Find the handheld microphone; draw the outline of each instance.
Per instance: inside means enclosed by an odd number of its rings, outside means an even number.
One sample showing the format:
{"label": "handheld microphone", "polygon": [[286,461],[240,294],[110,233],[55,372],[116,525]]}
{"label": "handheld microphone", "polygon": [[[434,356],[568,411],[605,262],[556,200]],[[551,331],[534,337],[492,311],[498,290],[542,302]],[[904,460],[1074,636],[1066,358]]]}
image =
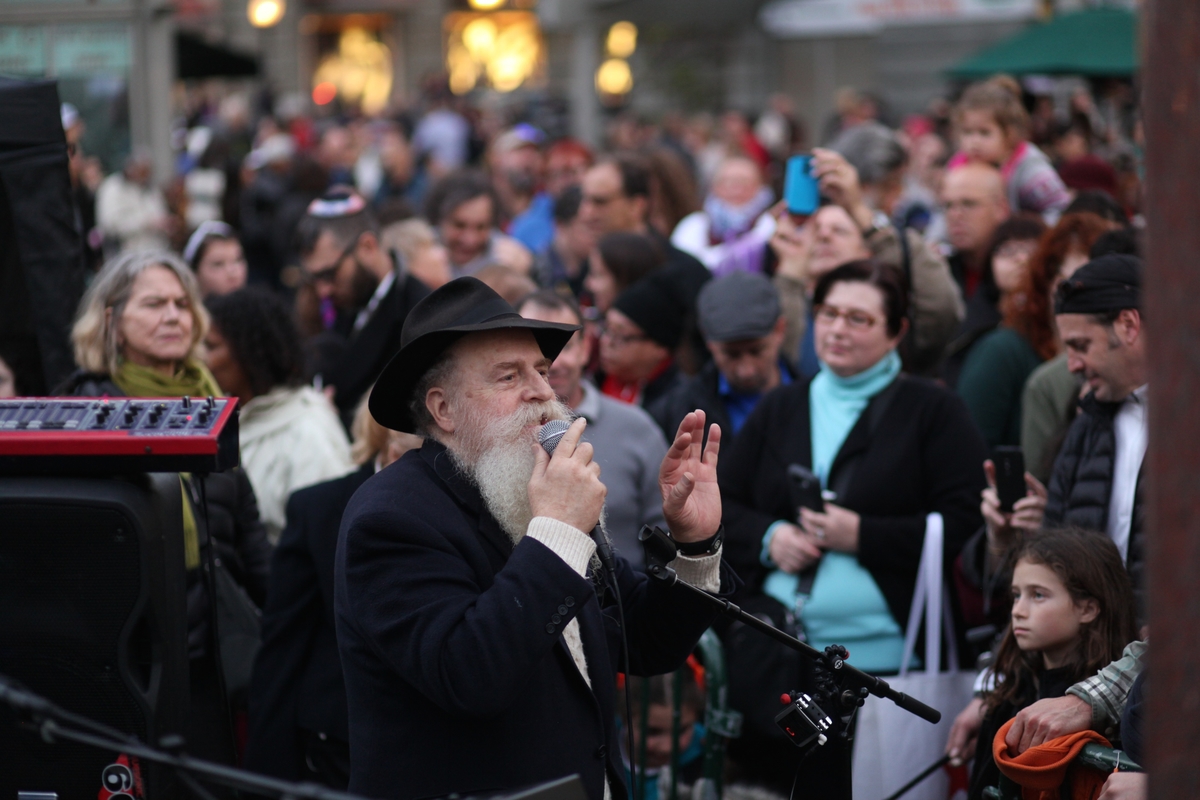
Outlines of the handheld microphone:
{"label": "handheld microphone", "polygon": [[[538,441],[549,456],[553,456],[556,449],[563,436],[570,427],[571,421],[560,419],[555,419],[543,424],[538,430]],[[590,534],[597,547],[597,553],[605,569],[615,578],[616,574],[614,560],[610,544],[600,525],[598,523]]]}

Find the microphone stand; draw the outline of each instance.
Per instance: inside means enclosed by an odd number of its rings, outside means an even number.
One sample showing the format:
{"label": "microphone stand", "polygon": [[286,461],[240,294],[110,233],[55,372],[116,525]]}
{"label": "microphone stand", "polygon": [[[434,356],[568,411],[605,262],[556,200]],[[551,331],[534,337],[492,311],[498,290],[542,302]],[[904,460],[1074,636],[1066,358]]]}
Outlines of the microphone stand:
{"label": "microphone stand", "polygon": [[[643,546],[649,575],[669,585],[678,586],[726,615],[801,654],[817,668],[819,691],[836,705],[836,713],[841,723],[839,735],[846,743],[845,774],[846,798],[850,797],[849,731],[856,712],[870,695],[889,700],[901,708],[935,725],[942,718],[939,711],[891,687],[886,681],[847,664],[848,652],[838,644],[821,651],[748,613],[727,599],[715,596],[679,580],[676,573],[669,565],[677,555],[676,543],[662,529],[643,526],[638,538]],[[784,701],[788,707],[776,717],[776,722],[807,755],[827,741],[824,731],[828,728],[828,719],[810,698],[796,692],[788,692]]]}
{"label": "microphone stand", "polygon": [[47,699],[25,689],[6,677],[0,675],[0,702],[8,705],[28,720],[26,726],[35,729],[47,743],[64,740],[136,757],[145,761],[164,765],[174,770],[181,781],[202,800],[212,800],[213,796],[197,781],[197,777],[228,787],[282,800],[365,800],[359,796],[337,791],[312,783],[295,783],[260,775],[191,757],[178,752],[184,743],[180,736],[163,737],[162,746],[176,752],[154,748],[125,733],[59,707]]}

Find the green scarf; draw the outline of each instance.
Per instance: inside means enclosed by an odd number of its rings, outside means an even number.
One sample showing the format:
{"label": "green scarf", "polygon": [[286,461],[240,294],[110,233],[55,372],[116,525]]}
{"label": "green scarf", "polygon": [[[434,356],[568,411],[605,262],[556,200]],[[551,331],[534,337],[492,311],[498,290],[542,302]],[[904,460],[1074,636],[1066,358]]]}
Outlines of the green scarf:
{"label": "green scarf", "polygon": [[[128,397],[197,397],[220,396],[222,392],[215,379],[206,367],[196,359],[188,358],[183,363],[175,375],[168,377],[159,372],[124,360],[112,378]],[[183,527],[184,533],[185,567],[190,570],[199,566],[198,528],[186,484],[190,476],[181,473],[180,479],[183,496]]]}
{"label": "green scarf", "polygon": [[179,397],[186,396],[197,397],[220,396],[222,393],[215,379],[206,367],[196,359],[187,358],[175,374],[169,377],[149,368],[135,364],[129,361],[123,361],[112,378],[125,394],[130,397]]}

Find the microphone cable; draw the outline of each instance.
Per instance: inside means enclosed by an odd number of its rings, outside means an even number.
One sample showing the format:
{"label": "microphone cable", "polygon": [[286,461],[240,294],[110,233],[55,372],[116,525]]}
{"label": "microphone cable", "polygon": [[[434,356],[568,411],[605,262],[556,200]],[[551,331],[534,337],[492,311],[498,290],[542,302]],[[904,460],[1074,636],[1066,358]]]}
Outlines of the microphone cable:
{"label": "microphone cable", "polygon": [[[638,775],[634,737],[634,720],[632,712],[629,642],[627,631],[622,598],[615,572],[611,565],[611,550],[609,554],[610,565],[605,566],[611,580],[611,585],[617,606],[623,652],[624,684],[625,704],[626,708],[628,757],[630,765],[631,793],[632,800],[641,800],[641,780]],[[602,538],[607,535],[601,530]]]}
{"label": "microphone cable", "polygon": [[[622,599],[613,556],[607,535],[602,526],[597,522],[594,539],[597,549],[597,555],[602,567],[602,584],[612,590],[616,602],[621,636],[624,675],[627,739],[631,784],[631,800],[643,800],[636,762],[630,681],[631,677],[630,668],[629,641]],[[570,426],[571,420],[549,420],[538,429],[538,442],[551,458],[560,440]]]}

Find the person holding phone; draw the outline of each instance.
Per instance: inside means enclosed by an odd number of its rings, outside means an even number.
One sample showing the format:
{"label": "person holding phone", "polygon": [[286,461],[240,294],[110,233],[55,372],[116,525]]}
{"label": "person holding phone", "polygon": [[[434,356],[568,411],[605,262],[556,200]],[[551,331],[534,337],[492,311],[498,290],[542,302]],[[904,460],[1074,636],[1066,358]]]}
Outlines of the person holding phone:
{"label": "person holding phone", "polygon": [[[774,276],[789,323],[787,342],[798,342],[787,355],[798,364],[803,377],[813,377],[819,368],[812,336],[811,295],[818,280],[832,269],[855,259],[874,258],[900,268],[909,296],[909,329],[903,349],[908,370],[928,376],[937,370],[946,346],[966,313],[962,296],[945,259],[926,243],[919,232],[907,228],[902,233],[891,222],[885,209],[870,203],[884,204],[889,195],[874,184],[864,184],[859,175],[884,173],[864,155],[861,168],[833,149],[815,148],[809,158],[807,172],[795,167],[788,170],[792,180],[785,188],[785,197],[804,198],[809,204],[789,209],[787,201],[775,207],[776,230],[769,243],[778,261]],[[806,182],[815,182],[816,192],[807,186],[795,187]],[[812,204],[812,197],[824,198],[825,204]]]}
{"label": "person holding phone", "polygon": [[[979,466],[987,449],[960,399],[927,379],[902,375],[898,347],[907,330],[907,289],[897,267],[863,259],[834,268],[818,281],[813,292],[814,340],[821,366],[816,377],[779,388],[765,396],[749,416],[719,468],[726,530],[726,557],[747,584],[747,603],[761,604],[768,597],[776,609],[798,618],[810,644],[819,649],[835,642],[848,647],[855,667],[884,675],[898,671],[928,513],[939,512],[944,517],[946,557],[951,560],[981,521],[975,499],[985,483]],[[770,648],[757,649],[752,664],[737,643],[728,644],[731,699],[750,715],[759,702],[767,706],[779,687],[755,677],[769,659],[787,660],[786,648],[769,641]],[[730,754],[754,758],[763,771],[757,778],[785,792],[790,788],[799,750],[749,723]],[[801,782],[809,793],[839,793],[838,742],[831,742],[803,763]],[[795,507],[790,490],[789,466],[808,468],[836,498],[824,501],[824,511]],[[791,687],[811,692],[811,675],[794,673]]]}
{"label": "person holding phone", "polygon": [[[1142,468],[1148,442],[1146,407],[1148,368],[1140,306],[1142,263],[1135,255],[1110,254],[1091,260],[1058,286],[1055,295],[1055,322],[1066,349],[1070,370],[1083,377],[1088,391],[1055,462],[1048,488],[1026,472],[1027,495],[1014,502],[1012,513],[1002,512],[994,463],[984,462],[989,486],[982,493],[981,511],[986,523],[964,546],[959,566],[962,579],[958,584],[964,607],[1003,608],[999,601],[1008,587],[1008,555],[1023,534],[1033,535],[1044,526],[1072,526],[1106,533],[1117,547],[1134,587],[1135,619],[1139,626],[1146,621],[1144,594],[1145,537]],[[968,759],[975,746],[979,719],[977,701],[957,716],[947,748]]]}

